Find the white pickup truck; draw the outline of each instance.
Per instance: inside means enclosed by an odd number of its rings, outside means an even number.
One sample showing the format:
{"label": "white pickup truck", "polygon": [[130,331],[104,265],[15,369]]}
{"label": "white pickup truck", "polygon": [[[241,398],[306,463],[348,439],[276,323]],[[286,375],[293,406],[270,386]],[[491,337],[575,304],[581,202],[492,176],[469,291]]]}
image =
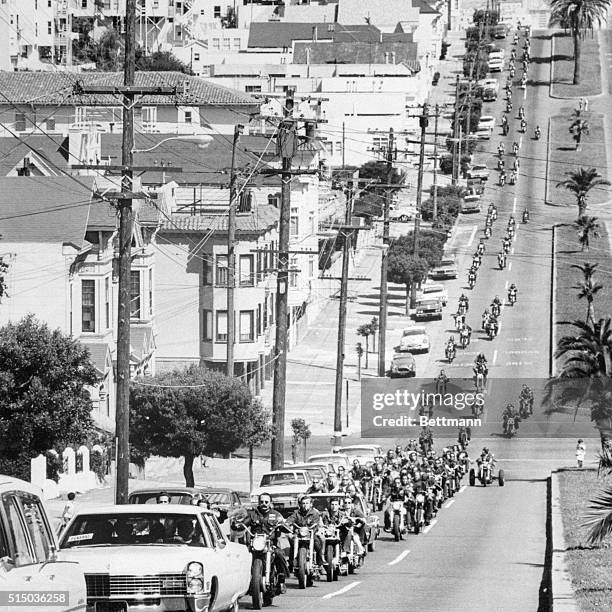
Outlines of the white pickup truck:
{"label": "white pickup truck", "polygon": [[443,306],[446,306],[448,299],[448,292],[446,288],[442,285],[437,283],[426,282],[422,287],[417,293],[417,300],[425,298],[439,298]]}

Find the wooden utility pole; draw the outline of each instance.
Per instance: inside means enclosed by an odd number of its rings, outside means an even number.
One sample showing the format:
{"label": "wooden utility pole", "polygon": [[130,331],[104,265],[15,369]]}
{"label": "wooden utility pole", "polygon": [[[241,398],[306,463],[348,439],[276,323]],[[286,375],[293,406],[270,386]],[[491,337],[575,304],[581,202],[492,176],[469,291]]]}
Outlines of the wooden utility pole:
{"label": "wooden utility pole", "polygon": [[[416,255],[418,251],[418,241],[420,226],[422,195],[422,189],[424,169],[424,159],[426,132],[429,122],[429,108],[427,103],[424,103],[422,113],[419,119],[421,129],[418,174],[417,179],[416,210],[413,233],[412,254]],[[412,282],[411,285],[410,308],[414,308],[416,303],[416,283]]]}
{"label": "wooden utility pole", "polygon": [[437,166],[438,162],[437,155],[438,122],[439,113],[440,111],[439,106],[437,103],[435,107],[434,130],[433,169],[433,213],[432,217],[434,222],[437,220],[438,212],[437,176]]}
{"label": "wooden utility pole", "polygon": [[458,140],[459,136],[459,90],[460,76],[457,74],[455,89],[455,107],[453,129],[453,145],[452,168],[452,185],[457,185],[459,175],[460,157],[459,144]]}
{"label": "wooden utility pole", "polygon": [[351,240],[354,231],[350,230],[351,225],[353,202],[353,184],[351,180],[348,184],[346,193],[347,197],[345,217],[345,226],[340,230],[344,235],[343,248],[342,271],[340,291],[339,316],[338,326],[336,372],[335,389],[333,447],[341,447],[342,425],[342,408],[344,353],[345,347],[345,336],[348,290],[348,276]]}
{"label": "wooden utility pole", "polygon": [[[390,206],[394,191],[387,189],[385,197],[384,204],[383,227],[383,239],[381,263],[379,310],[379,340],[378,363],[378,377],[385,377],[386,369],[385,355],[386,349],[386,343],[388,288],[387,276],[388,266],[388,258],[390,226]],[[388,184],[391,184],[393,175],[394,141],[394,133],[392,127],[389,131],[387,153],[387,175],[386,179]]]}
{"label": "wooden utility pole", "polygon": [[282,159],[280,216],[279,223],[279,247],[277,271],[276,310],[276,336],[274,356],[274,370],[272,412],[274,431],[271,444],[271,469],[276,470],[284,467],[284,439],[285,417],[287,343],[288,327],[288,276],[290,208],[292,169],[292,158],[296,149],[296,125],[292,117],[294,102],[294,89],[287,89],[284,107],[284,118],[278,132],[278,143],[280,155]]}
{"label": "wooden utility pole", "polygon": [[237,179],[235,165],[236,151],[239,139],[244,127],[243,125],[237,124],[234,129],[232,148],[230,179],[230,196],[228,220],[228,240],[227,244],[228,252],[227,301],[227,376],[234,377],[234,371],[235,318],[234,297],[236,282],[235,240],[237,196],[237,188],[236,190]]}

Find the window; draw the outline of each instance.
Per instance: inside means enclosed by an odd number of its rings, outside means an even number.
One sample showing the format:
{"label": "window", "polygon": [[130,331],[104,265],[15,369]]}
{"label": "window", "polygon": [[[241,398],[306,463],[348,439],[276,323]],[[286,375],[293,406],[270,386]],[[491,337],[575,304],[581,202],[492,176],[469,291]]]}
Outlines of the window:
{"label": "window", "polygon": [[38,23],[35,23],[35,36],[38,37]]}
{"label": "window", "polygon": [[268,302],[267,298],[265,298],[263,304],[263,305],[262,328],[265,333],[266,328],[267,330],[268,324]]}
{"label": "window", "polygon": [[205,15],[205,11],[204,9],[200,9],[200,15],[203,16]]}
{"label": "window", "polygon": [[227,342],[228,335],[227,330],[227,311],[218,310],[216,313],[216,342]]}
{"label": "window", "polygon": [[216,259],[216,277],[215,284],[218,286],[228,286],[228,273],[229,269],[228,256],[226,255],[218,255]]}
{"label": "window", "polygon": [[240,255],[239,262],[240,286],[254,286],[254,275],[253,271],[254,259],[253,255]]}
{"label": "window", "polygon": [[22,495],[20,499],[25,519],[27,529],[30,535],[30,539],[33,545],[35,557],[38,562],[45,562],[49,557],[52,544],[42,509],[40,500],[30,495]]}
{"label": "window", "polygon": [[262,308],[261,304],[258,304],[257,308],[256,329],[257,333],[257,337],[259,337],[262,333]]}
{"label": "window", "polygon": [[82,125],[86,122],[87,108],[82,106],[77,106],[79,107],[75,107],[75,124],[80,125]]}
{"label": "window", "polygon": [[218,38],[213,38],[212,41],[212,48],[216,50],[220,50],[220,39]]}
{"label": "window", "polygon": [[217,545],[220,548],[224,548],[226,545],[226,540],[224,535],[219,525],[218,521],[209,515],[203,515],[204,521],[205,523],[209,524],[212,531],[214,533]]}
{"label": "window", "polygon": [[226,50],[230,50],[230,46],[231,42],[230,39],[223,38],[223,49]]}
{"label": "window", "polygon": [[309,278],[313,278],[314,276],[314,257],[310,255],[308,263],[308,272]]}
{"label": "window", "polygon": [[233,49],[235,50],[239,50],[241,46],[241,43],[240,38],[234,38],[233,41]]}
{"label": "window", "polygon": [[184,111],[184,123],[189,124],[193,123],[192,122],[192,112],[190,111]]}
{"label": "window", "polygon": [[211,310],[207,310],[203,310],[202,333],[202,339],[205,341],[211,341],[213,332],[213,314]]}
{"label": "window", "polygon": [[297,287],[298,273],[297,266],[298,268],[298,262],[297,257],[291,257],[289,267],[289,283],[290,287]]}
{"label": "window", "polygon": [[11,537],[15,545],[15,553],[13,560],[16,567],[32,564],[35,560],[30,551],[26,531],[16,499],[12,496],[6,496],[3,500],[7,516],[9,529]]}
{"label": "window", "polygon": [[15,130],[19,132],[20,131],[25,131],[26,127],[26,118],[25,113],[19,112],[18,111],[15,115]]}
{"label": "window", "polygon": [[246,85],[245,88],[245,93],[261,92],[261,86],[259,85]]}
{"label": "window", "polygon": [[54,131],[56,128],[55,118],[54,117],[50,117],[46,119],[46,127],[47,131]]}
{"label": "window", "polygon": [[141,282],[139,270],[132,270],[130,276],[130,316],[133,318],[141,318],[141,305],[140,286]]}
{"label": "window", "polygon": [[198,53],[194,53],[193,59],[195,60],[193,61],[199,61],[200,59],[200,54]]}
{"label": "window", "polygon": [[156,128],[157,118],[157,107],[142,107],[142,122],[144,130]]}
{"label": "window", "polygon": [[87,8],[88,2],[88,0],[81,0],[81,7],[83,8]]}
{"label": "window", "polygon": [[297,236],[299,232],[299,216],[297,207],[291,207],[290,222],[290,236]]}
{"label": "window", "polygon": [[85,332],[95,333],[95,280],[82,280],[82,284],[81,288],[82,292],[82,331]]}
{"label": "window", "polygon": [[220,18],[221,16],[221,7],[219,6],[214,6],[213,13],[214,18]]}
{"label": "window", "polygon": [[316,232],[315,219],[315,215],[314,211],[310,211],[309,214],[309,234],[313,236]]}
{"label": "window", "polygon": [[[51,35],[52,33],[52,22],[50,21],[48,21],[47,25],[48,35]],[[50,7],[50,2],[49,5]]]}
{"label": "window", "polygon": [[213,267],[210,261],[206,260],[203,260],[203,270],[202,281],[203,285],[213,285]]}
{"label": "window", "polygon": [[110,322],[110,280],[107,276],[104,280],[105,290],[105,328],[108,329],[111,327]]}
{"label": "window", "polygon": [[254,310],[248,310],[246,311],[240,311],[240,329],[239,342],[254,342]]}
{"label": "window", "polygon": [[152,318],[153,312],[153,272],[152,268],[149,268],[148,288],[149,294],[149,313]]}

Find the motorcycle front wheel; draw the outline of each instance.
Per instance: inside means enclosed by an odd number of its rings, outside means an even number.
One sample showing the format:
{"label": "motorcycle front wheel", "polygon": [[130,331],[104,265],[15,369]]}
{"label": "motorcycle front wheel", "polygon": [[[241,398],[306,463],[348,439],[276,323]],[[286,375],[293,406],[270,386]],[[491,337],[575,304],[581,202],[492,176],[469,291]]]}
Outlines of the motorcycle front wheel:
{"label": "motorcycle front wheel", "polygon": [[333,544],[328,544],[326,547],[326,563],[327,561],[326,574],[327,582],[332,582],[334,578],[334,572],[335,574],[334,565],[334,548],[335,548]]}
{"label": "motorcycle front wheel", "polygon": [[306,577],[307,555],[307,551],[305,547],[301,547],[298,551],[297,567],[297,571],[298,585],[300,589],[306,589]]}
{"label": "motorcycle front wheel", "polygon": [[252,563],[251,574],[250,591],[252,599],[252,609],[261,610],[264,604],[262,584],[263,570],[263,561],[259,558],[255,558]]}
{"label": "motorcycle front wheel", "polygon": [[400,541],[401,535],[400,521],[401,522],[399,515],[395,515],[393,518],[393,523],[392,532],[394,536],[396,542]]}

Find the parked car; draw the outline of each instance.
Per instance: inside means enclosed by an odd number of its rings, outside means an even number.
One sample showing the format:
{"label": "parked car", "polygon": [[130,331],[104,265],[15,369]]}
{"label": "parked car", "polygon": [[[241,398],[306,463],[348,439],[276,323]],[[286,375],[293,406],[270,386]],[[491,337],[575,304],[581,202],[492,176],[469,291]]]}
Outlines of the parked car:
{"label": "parked car", "polygon": [[[10,476],[0,475],[0,587],[4,592],[4,602],[0,602],[0,611],[7,612],[19,609],[30,612],[44,612],[51,610],[58,612],[78,611],[83,612],[87,609],[87,595],[85,577],[81,567],[61,552],[46,508],[43,501],[42,491],[32,484]],[[25,605],[17,604],[8,605],[7,591],[17,594],[49,594],[55,598],[51,602],[31,600],[23,601]]]}
{"label": "parked car", "polygon": [[[362,542],[369,552],[375,551],[376,542],[380,533],[380,528],[379,517],[373,513],[363,496],[357,494],[357,507],[363,514],[365,518],[364,535]],[[329,509],[330,503],[333,499],[338,499],[342,505],[345,499],[345,493],[317,493],[311,495],[313,501],[313,505],[319,512],[323,512]]]}
{"label": "parked car", "polygon": [[495,126],[496,120],[494,116],[488,115],[481,115],[478,125],[478,130],[482,129],[486,129],[493,130]]}
{"label": "parked car", "polygon": [[444,256],[439,265],[431,269],[428,276],[433,279],[453,279],[457,277],[457,266],[455,258],[452,256]]}
{"label": "parked car", "polygon": [[485,78],[478,81],[478,85],[482,87],[483,88],[492,88],[498,90],[499,88],[499,81],[495,78]]}
{"label": "parked car", "polygon": [[490,73],[491,72],[500,72],[502,71],[504,67],[504,63],[503,59],[494,59],[489,61],[488,65]]}
{"label": "parked car", "polygon": [[477,178],[481,180],[488,180],[489,176],[489,170],[487,166],[483,164],[476,164],[467,170],[466,175],[466,179],[472,179]]}
{"label": "parked car", "polygon": [[443,306],[446,306],[448,299],[448,292],[446,288],[442,284],[436,283],[430,281],[426,281],[418,292],[416,296],[417,300],[423,298],[432,298],[434,297],[439,298]]}
{"label": "parked car", "polygon": [[206,610],[211,611],[238,610],[238,601],[248,591],[250,580],[251,554],[245,546],[228,541],[213,513],[199,506],[171,504],[99,506],[76,512],[61,538],[60,547],[68,559],[79,563],[85,573],[88,605],[93,609],[135,612],[143,610],[143,601],[155,602],[154,607],[147,605],[146,610]]}
{"label": "parked car", "polygon": [[337,472],[337,467],[342,466],[346,469],[350,468],[350,461],[348,456],[342,453],[326,453],[324,454],[318,454],[310,456],[307,460],[308,463],[312,462],[317,463],[323,462],[332,464],[335,472]]}
{"label": "parked car", "polygon": [[374,444],[360,444],[356,445],[351,445],[340,448],[340,452],[348,456],[351,463],[352,464],[355,459],[358,459],[362,465],[374,462],[377,456],[381,456],[383,453],[381,446]]}
{"label": "parked car", "polygon": [[390,368],[390,378],[401,377],[412,377],[416,376],[416,363],[412,354],[408,352],[395,353],[393,357]]}
{"label": "parked car", "polygon": [[460,208],[460,213],[471,213],[480,212],[481,208],[481,195],[474,193],[464,195],[461,201]]}
{"label": "parked car", "polygon": [[260,494],[264,492],[270,494],[273,507],[279,511],[282,515],[286,516],[298,507],[298,498],[306,492],[312,484],[312,478],[308,471],[304,470],[295,470],[291,468],[284,468],[286,469],[267,472],[262,477],[258,487],[256,487],[251,491],[250,498],[252,503],[256,503]]}
{"label": "parked car", "polygon": [[498,90],[495,88],[490,87],[486,87],[483,89],[482,100],[485,102],[491,102],[496,100],[498,96]]}
{"label": "parked car", "polygon": [[430,348],[430,340],[426,328],[422,326],[412,326],[403,330],[399,345],[398,352],[418,352],[416,351],[428,352]]}
{"label": "parked car", "polygon": [[309,462],[305,463],[292,464],[290,467],[295,470],[296,469],[307,471],[309,473],[312,480],[316,478],[323,481],[326,477],[329,470],[329,464],[318,462],[320,463],[312,463]]}
{"label": "parked car", "polygon": [[439,298],[425,298],[427,297],[417,300],[415,314],[414,316],[415,320],[442,319],[442,304]]}

